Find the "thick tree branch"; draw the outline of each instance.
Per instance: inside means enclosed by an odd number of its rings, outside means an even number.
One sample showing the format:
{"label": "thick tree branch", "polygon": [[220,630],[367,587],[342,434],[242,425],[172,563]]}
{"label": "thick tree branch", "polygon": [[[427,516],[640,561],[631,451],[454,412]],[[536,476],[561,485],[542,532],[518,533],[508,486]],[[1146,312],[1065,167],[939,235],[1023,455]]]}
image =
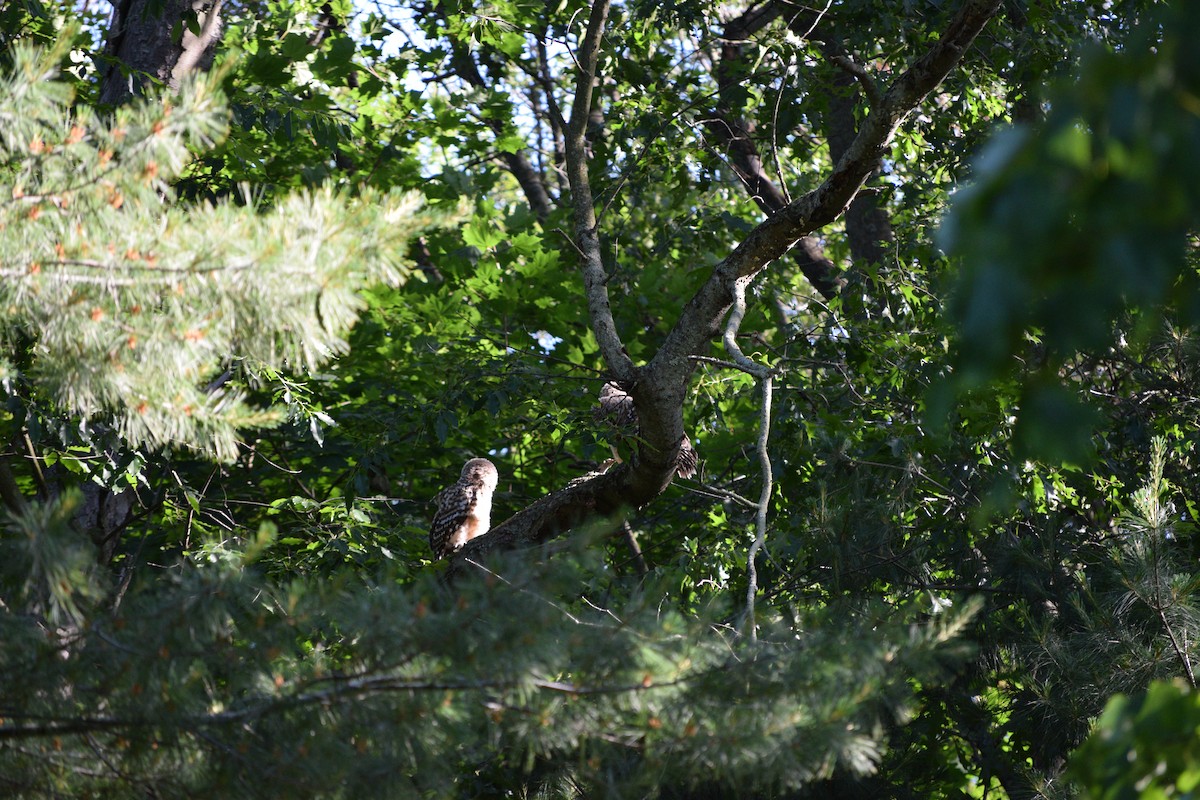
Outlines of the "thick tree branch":
{"label": "thick tree branch", "polygon": [[786,254],[801,238],[839,218],[875,168],[901,123],[923,98],[938,85],[960,59],[977,34],[999,9],[1000,0],[966,0],[939,41],[893,82],[821,185],[778,211],[752,231],[728,257],[715,266],[708,280],[686,305],[675,327],[642,373],[643,397],[636,394],[643,436],[651,448],[667,448],[683,434],[680,410],[693,365],[690,356],[703,354],[733,302],[736,280],[752,280],[774,260]]}
{"label": "thick tree branch", "polygon": [[[880,263],[887,257],[894,235],[887,213],[880,205],[875,194],[858,193],[845,213],[845,228],[852,259],[860,276],[868,265]],[[857,135],[857,123],[855,111],[859,96],[854,87],[856,78],[848,73],[841,73],[835,82],[838,92],[830,99],[823,125],[831,156],[835,164],[846,153]],[[877,173],[882,162],[878,161],[872,174]],[[871,105],[878,105],[879,100],[874,100]]]}
{"label": "thick tree branch", "polygon": [[575,95],[565,138],[568,181],[571,189],[575,226],[575,243],[580,251],[585,292],[592,327],[605,362],[614,377],[622,382],[632,384],[635,377],[635,369],[620,340],[612,313],[607,287],[608,275],[603,265],[595,207],[590,184],[587,160],[586,135],[592,111],[592,99],[600,46],[609,8],[609,0],[596,0],[592,7],[587,30],[576,55],[578,74]]}
{"label": "thick tree branch", "polygon": [[873,78],[864,66],[859,64],[842,51],[835,51],[828,56],[831,62],[835,64],[858,82],[871,105],[878,105],[883,99]]}
{"label": "thick tree branch", "polygon": [[[836,220],[845,210],[885,152],[899,126],[920,101],[944,79],[988,20],[998,11],[1000,0],[967,0],[950,24],[942,39],[897,79],[884,94],[881,101],[864,122],[854,140],[822,184],[794,201],[755,229],[714,271],[711,280],[726,284],[735,279],[755,276],[773,260],[787,252],[799,238]],[[727,285],[720,293],[722,316],[733,296]],[[696,299],[705,299],[703,288]]]}
{"label": "thick tree branch", "polygon": [[180,45],[181,53],[171,72],[171,89],[177,89],[181,80],[195,70],[215,43],[220,31],[220,12],[224,0],[214,0],[210,9],[202,2],[194,2],[192,8],[198,20],[202,19],[201,28],[198,34],[193,32],[188,24],[184,26]]}
{"label": "thick tree branch", "polygon": [[676,324],[648,365],[636,370],[617,337],[606,290],[584,150],[584,134],[588,120],[598,47],[607,10],[606,0],[597,0],[579,56],[580,74],[568,134],[568,168],[576,214],[578,244],[584,255],[584,278],[592,321],[606,361],[616,378],[629,384],[637,409],[643,443],[633,461],[549,495],[467,545],[454,558],[454,568],[491,550],[528,546],[549,539],[591,517],[617,514],[647,503],[669,486],[683,434],[682,410],[696,356],[705,354],[733,303],[736,282],[750,283],[774,260],[788,253],[803,237],[840,217],[873,171],[901,123],[958,62],[983,26],[997,13],[1002,0],[965,0],[938,42],[892,83],[822,184],[779,210],[753,230],[735,250],[714,267],[708,279],[686,304]]}
{"label": "thick tree branch", "polygon": [[651,497],[635,498],[628,496],[626,489],[629,473],[629,465],[621,462],[606,472],[573,482],[565,488],[545,496],[490,530],[487,534],[468,541],[452,558],[449,574],[452,578],[470,569],[469,561],[476,560],[490,552],[518,549],[533,546],[570,530],[589,519],[623,516],[630,508],[648,501]]}

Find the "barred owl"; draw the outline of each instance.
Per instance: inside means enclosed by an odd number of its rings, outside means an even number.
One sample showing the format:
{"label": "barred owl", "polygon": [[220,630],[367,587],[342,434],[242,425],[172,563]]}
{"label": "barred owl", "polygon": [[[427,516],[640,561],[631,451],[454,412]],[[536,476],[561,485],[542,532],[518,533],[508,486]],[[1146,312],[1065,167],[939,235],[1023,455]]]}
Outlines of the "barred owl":
{"label": "barred owl", "polygon": [[[638,425],[638,419],[632,396],[625,391],[615,382],[606,382],[601,389],[599,397],[599,407],[596,413],[597,419],[607,419],[619,428],[636,429]],[[682,478],[690,478],[695,475],[698,463],[698,455],[688,437],[684,434],[676,461],[676,473]],[[614,448],[614,459],[621,461]]]}
{"label": "barred owl", "polygon": [[487,533],[490,527],[490,518],[493,494],[498,482],[498,472],[493,463],[483,458],[475,458],[466,462],[457,482],[443,490],[434,498],[437,509],[430,528],[429,541],[435,558],[445,558],[463,546],[467,541]]}

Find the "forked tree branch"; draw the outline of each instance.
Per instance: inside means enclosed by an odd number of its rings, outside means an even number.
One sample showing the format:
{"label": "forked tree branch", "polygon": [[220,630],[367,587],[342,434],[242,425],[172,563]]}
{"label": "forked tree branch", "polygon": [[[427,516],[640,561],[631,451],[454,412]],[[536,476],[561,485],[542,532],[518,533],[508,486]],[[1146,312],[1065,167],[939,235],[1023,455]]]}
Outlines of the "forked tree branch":
{"label": "forked tree branch", "polygon": [[749,284],[776,259],[788,253],[802,238],[839,218],[875,169],[902,122],[960,61],[981,29],[998,11],[1002,0],[965,0],[938,41],[887,88],[836,165],[818,187],[788,204],[754,229],[727,257],[713,268],[708,279],[683,308],[679,320],[648,364],[637,370],[623,349],[613,323],[587,171],[584,134],[589,112],[599,44],[608,7],[607,0],[596,0],[586,36],[579,49],[580,74],[568,134],[567,155],[576,219],[577,244],[582,252],[585,288],[592,324],[606,362],[617,379],[631,382],[639,419],[641,445],[634,461],[576,483],[533,504],[486,535],[470,541],[455,558],[454,569],[490,550],[529,546],[547,540],[591,517],[619,514],[650,501],[669,485],[683,434],[682,409],[696,356],[705,355],[733,303],[738,282]]}
{"label": "forked tree branch", "polygon": [[[803,237],[834,221],[844,212],[877,165],[903,120],[945,77],[958,62],[983,26],[997,13],[1002,0],[966,0],[938,42],[893,82],[859,129],[858,134],[823,182],[815,189],[799,197],[755,228],[725,259],[714,267],[707,281],[685,306],[679,320],[649,364],[642,371],[642,383],[661,387],[647,395],[661,403],[683,398],[694,363],[689,356],[703,354],[732,304],[736,280],[752,281],[774,260],[784,255]],[[651,448],[668,448],[682,430],[671,427],[672,409],[664,406],[649,411],[638,405],[643,437]],[[652,423],[667,421],[659,427]]]}

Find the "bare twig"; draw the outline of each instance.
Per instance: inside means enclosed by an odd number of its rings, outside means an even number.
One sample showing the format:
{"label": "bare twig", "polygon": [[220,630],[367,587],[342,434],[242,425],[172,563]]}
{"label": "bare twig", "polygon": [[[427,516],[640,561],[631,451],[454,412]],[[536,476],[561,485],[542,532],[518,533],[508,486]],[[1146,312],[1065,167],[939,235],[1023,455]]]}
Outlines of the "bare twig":
{"label": "bare twig", "polygon": [[33,468],[35,480],[37,484],[40,498],[48,499],[51,495],[50,488],[41,466],[41,459],[37,452],[32,440],[27,429],[22,429],[22,436],[25,445],[29,460]]}
{"label": "bare twig", "polygon": [[825,5],[812,19],[806,30],[802,33],[797,31],[797,36],[801,39],[807,39],[816,29],[824,16],[828,11],[832,4],[833,0],[827,0]]}
{"label": "bare twig", "polygon": [[558,604],[539,594],[521,586],[516,585],[502,575],[492,570],[475,560],[468,558],[464,562],[524,594],[531,596],[559,611],[573,623],[581,625],[590,625],[577,617]]}
{"label": "bare twig", "polygon": [[745,289],[748,281],[740,280],[734,283],[734,302],[724,333],[724,345],[738,369],[757,378],[762,389],[762,403],[760,411],[760,429],[756,450],[760,463],[762,482],[756,515],[756,537],[747,556],[748,587],[744,622],[748,638],[752,643],[756,641],[755,599],[758,590],[756,560],[758,554],[764,545],[767,531],[766,520],[773,487],[773,474],[768,450],[773,386],[773,370],[767,366],[756,363],[744,355],[736,341],[736,337],[746,310],[745,299]]}
{"label": "bare twig", "polygon": [[649,568],[640,546],[638,542],[636,534],[627,520],[625,520],[622,525],[623,534],[628,548],[630,550],[632,561],[640,577],[646,576],[649,572]]}

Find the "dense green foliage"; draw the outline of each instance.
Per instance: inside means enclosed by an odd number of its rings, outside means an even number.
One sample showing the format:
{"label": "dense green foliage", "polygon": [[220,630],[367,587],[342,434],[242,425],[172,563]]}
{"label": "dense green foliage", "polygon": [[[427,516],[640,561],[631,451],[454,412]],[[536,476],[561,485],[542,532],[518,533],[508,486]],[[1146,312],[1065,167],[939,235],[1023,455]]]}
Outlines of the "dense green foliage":
{"label": "dense green foliage", "polygon": [[1116,800],[1123,798],[1164,798],[1193,796],[1200,783],[1200,735],[1200,711],[1197,707],[1197,694],[1180,684],[1159,682],[1151,685],[1144,695],[1135,700],[1120,694],[1110,700],[1098,721],[1096,733],[1076,752],[1072,764],[1072,773],[1092,797]]}
{"label": "dense green foliage", "polygon": [[[613,444],[629,463],[645,443],[594,418],[595,395],[609,375],[586,298],[565,145],[589,4],[479,3],[239,3],[227,7],[213,71],[114,110],[97,104],[108,64],[105,22],[64,3],[12,3],[0,10],[0,493],[0,793],[15,797],[1168,797],[1194,792],[1198,767],[1195,672],[1200,627],[1197,285],[1200,139],[1200,10],[1151,2],[1004,4],[941,83],[903,119],[855,202],[810,242],[829,269],[787,255],[753,281],[737,342],[774,376],[765,536],[750,579],[761,479],[759,382],[719,351],[697,353],[682,412],[703,469],[618,521],[601,514],[536,547],[496,555],[450,581],[425,544],[433,497],[471,456],[489,456],[502,473],[493,523],[601,468]],[[776,207],[820,186],[881,108],[887,87],[947,37],[961,3],[843,1],[820,8],[636,2],[613,7],[600,46],[586,154],[615,329],[635,364],[654,359],[705,279]]]}

